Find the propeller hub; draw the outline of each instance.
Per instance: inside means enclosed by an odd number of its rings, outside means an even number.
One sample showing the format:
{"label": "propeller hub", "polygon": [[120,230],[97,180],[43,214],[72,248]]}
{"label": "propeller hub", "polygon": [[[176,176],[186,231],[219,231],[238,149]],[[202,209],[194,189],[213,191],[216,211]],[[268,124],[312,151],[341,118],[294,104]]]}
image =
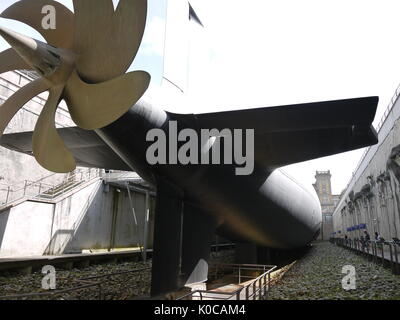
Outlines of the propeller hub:
{"label": "propeller hub", "polygon": [[60,63],[54,67],[53,72],[47,75],[44,75],[45,78],[55,85],[66,84],[71,75],[75,68],[76,55],[72,51],[65,49],[61,49],[50,47],[49,49],[52,55],[56,56],[60,59]]}
{"label": "propeller hub", "polygon": [[65,49],[59,49],[47,44],[0,26],[0,34],[12,47],[21,57],[29,65],[37,71],[43,77],[55,84],[65,83],[72,72],[75,58],[73,53]]}

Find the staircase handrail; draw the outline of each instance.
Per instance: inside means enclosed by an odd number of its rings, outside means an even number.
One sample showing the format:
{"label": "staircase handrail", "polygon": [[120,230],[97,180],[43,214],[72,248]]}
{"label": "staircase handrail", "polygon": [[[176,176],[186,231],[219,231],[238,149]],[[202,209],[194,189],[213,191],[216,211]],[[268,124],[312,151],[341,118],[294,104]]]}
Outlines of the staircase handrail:
{"label": "staircase handrail", "polygon": [[[61,182],[57,184],[53,184],[45,183],[44,180],[54,176],[53,174],[35,181],[26,180],[17,184],[13,185],[0,184],[0,191],[6,192],[5,195],[5,201],[0,200],[0,206],[6,206],[11,203],[28,198],[52,200],[64,193],[68,188],[68,190],[81,184],[101,177],[102,169],[86,168],[88,169],[77,169],[74,171],[65,175]],[[12,194],[18,194],[13,198]],[[33,193],[31,189],[34,189]]]}

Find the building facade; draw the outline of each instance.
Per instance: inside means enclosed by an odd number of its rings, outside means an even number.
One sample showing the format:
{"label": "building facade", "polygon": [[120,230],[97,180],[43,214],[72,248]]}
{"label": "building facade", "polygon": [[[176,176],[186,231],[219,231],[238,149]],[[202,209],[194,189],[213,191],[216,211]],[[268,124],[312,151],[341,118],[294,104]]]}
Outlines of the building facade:
{"label": "building facade", "polygon": [[321,204],[322,217],[322,221],[321,232],[318,239],[321,240],[328,240],[333,232],[333,225],[332,216],[335,208],[339,200],[339,195],[332,195],[331,178],[331,174],[329,170],[327,171],[316,171],[315,177],[316,181],[313,185],[314,189],[315,189]]}
{"label": "building facade", "polygon": [[398,88],[378,126],[378,144],[367,148],[354,173],[334,212],[333,218],[334,228],[334,237],[361,238],[364,230],[368,231],[372,239],[375,232],[379,233],[386,241],[395,238],[400,238],[400,103],[399,99],[400,88]]}

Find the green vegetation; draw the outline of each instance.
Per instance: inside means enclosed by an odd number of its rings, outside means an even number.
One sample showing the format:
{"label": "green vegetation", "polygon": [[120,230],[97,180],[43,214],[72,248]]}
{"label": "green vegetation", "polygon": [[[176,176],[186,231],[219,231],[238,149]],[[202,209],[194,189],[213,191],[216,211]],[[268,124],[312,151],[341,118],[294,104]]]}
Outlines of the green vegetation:
{"label": "green vegetation", "polygon": [[[356,254],[349,250],[334,245],[328,242],[319,242],[313,244],[310,250],[303,259],[299,260],[284,276],[284,277],[273,286],[269,295],[269,299],[302,300],[318,300],[322,299],[343,300],[353,299],[362,300],[375,300],[400,299],[400,275],[393,275],[390,269],[386,269],[379,265],[369,261],[364,257]],[[347,275],[342,272],[342,267],[346,265],[351,265],[355,267],[356,273],[356,289],[347,291],[342,288],[342,279]]]}

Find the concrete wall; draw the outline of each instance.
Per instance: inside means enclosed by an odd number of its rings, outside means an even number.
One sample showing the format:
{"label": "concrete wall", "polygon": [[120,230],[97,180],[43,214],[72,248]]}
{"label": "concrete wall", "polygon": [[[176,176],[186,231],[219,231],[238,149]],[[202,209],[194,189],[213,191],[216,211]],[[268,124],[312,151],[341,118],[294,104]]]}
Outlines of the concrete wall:
{"label": "concrete wall", "polygon": [[[67,195],[64,199],[56,203],[43,203],[27,201],[13,208],[0,212],[0,257],[12,257],[34,255],[72,253],[80,252],[84,249],[102,249],[136,247],[138,243],[143,244],[144,219],[146,204],[146,194],[131,190],[132,200],[138,222],[138,227],[135,226],[132,210],[126,189],[105,185],[102,181],[97,180],[71,195]],[[154,198],[151,196],[150,221],[148,240],[149,247],[152,247],[152,239]]]}
{"label": "concrete wall", "polygon": [[7,257],[23,255],[36,255],[44,252],[51,238],[51,233],[52,219],[54,206],[51,204],[26,202],[5,212],[0,212],[0,257]]}
{"label": "concrete wall", "polygon": [[385,240],[391,240],[393,237],[400,238],[400,152],[400,103],[398,99],[388,114],[384,123],[379,132],[379,143],[368,150],[364,159],[360,164],[334,212],[333,219],[335,237],[343,237],[346,235],[350,238],[359,238],[362,234],[364,230],[347,231],[347,228],[353,227],[362,224],[366,224],[366,228],[373,240],[373,232],[378,232]]}

